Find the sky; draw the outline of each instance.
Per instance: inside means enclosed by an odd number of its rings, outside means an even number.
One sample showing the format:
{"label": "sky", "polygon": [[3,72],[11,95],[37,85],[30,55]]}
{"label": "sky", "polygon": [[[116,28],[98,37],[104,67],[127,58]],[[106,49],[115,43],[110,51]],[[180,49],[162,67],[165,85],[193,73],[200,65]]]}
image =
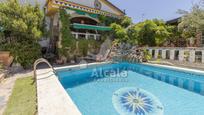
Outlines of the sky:
{"label": "sky", "polygon": [[108,0],[111,2],[122,10],[124,10],[125,9],[127,16],[131,17],[135,23],[140,22],[146,19],[156,19],[154,18],[162,19],[165,21],[173,19],[181,16],[181,15],[177,13],[178,9],[187,10],[185,11],[190,11],[191,8],[193,4],[199,3],[200,0]]}

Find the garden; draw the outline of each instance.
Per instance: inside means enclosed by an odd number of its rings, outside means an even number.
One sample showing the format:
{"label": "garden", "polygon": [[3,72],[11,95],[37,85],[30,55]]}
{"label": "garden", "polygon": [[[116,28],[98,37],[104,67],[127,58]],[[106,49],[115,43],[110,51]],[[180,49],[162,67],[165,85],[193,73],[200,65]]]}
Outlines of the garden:
{"label": "garden", "polygon": [[[164,21],[156,19],[150,20],[146,20],[140,23],[134,24],[130,18],[126,16],[117,21],[113,23],[113,20],[106,20],[105,17],[100,16],[101,24],[105,22],[110,24],[113,32],[105,32],[103,38],[100,42],[93,40],[83,40],[85,39],[76,40],[72,35],[70,31],[70,25],[69,16],[64,9],[60,9],[60,19],[62,24],[62,28],[60,30],[62,38],[63,39],[59,40],[56,54],[55,58],[58,62],[65,63],[75,60],[75,62],[80,62],[76,60],[81,58],[79,57],[84,57],[90,52],[97,53],[99,50],[102,43],[108,36],[112,36],[113,44],[128,43],[134,46],[142,47],[147,46],[153,47],[154,46],[171,46],[179,41],[187,41],[193,37],[195,37],[197,32],[203,31],[203,25],[201,20],[204,12],[200,5],[195,5],[190,12],[183,11],[179,10],[179,14],[180,13],[185,15],[180,19],[178,27],[173,25],[167,25]],[[45,21],[45,15],[38,5],[34,6],[27,4],[21,5],[18,1],[14,0],[10,0],[6,3],[0,3],[0,9],[1,19],[0,23],[1,27],[0,38],[0,49],[3,51],[9,51],[13,55],[15,64],[18,63],[25,68],[30,68],[36,59],[43,57],[40,46],[37,41],[42,37],[49,38],[50,31],[46,27],[47,25]],[[190,22],[189,19],[193,19]],[[173,46],[176,47],[176,45]]]}

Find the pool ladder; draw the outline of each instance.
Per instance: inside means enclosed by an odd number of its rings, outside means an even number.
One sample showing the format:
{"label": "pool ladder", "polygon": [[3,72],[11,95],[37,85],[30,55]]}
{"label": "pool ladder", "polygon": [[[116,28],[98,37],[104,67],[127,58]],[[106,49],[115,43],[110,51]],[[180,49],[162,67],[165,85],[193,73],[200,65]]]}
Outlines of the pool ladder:
{"label": "pool ladder", "polygon": [[45,63],[51,68],[54,73],[56,73],[55,69],[53,67],[46,59],[42,58],[38,59],[34,62],[33,70],[34,68],[34,81],[38,80],[37,79],[37,72],[36,74],[37,65],[41,63]]}

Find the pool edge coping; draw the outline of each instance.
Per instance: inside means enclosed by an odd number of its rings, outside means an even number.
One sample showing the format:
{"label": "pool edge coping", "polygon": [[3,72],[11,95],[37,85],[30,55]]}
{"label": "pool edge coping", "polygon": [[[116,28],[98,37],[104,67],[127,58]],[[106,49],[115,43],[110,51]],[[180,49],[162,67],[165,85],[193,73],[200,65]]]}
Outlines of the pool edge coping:
{"label": "pool edge coping", "polygon": [[196,69],[192,69],[184,67],[179,67],[172,65],[173,66],[167,65],[157,64],[147,63],[143,63],[141,64],[155,66],[159,67],[163,67],[169,69],[177,70],[180,71],[189,72],[193,72],[195,74],[200,74],[204,75],[204,71]]}
{"label": "pool edge coping", "polygon": [[[37,72],[37,79],[36,83],[37,89],[37,102],[38,108],[37,106],[38,114],[39,115],[48,115],[46,114],[53,115],[57,115],[55,114],[64,115],[82,115],[82,114],[70,96],[63,87],[58,78],[51,69],[38,69]],[[67,66],[58,67],[54,67],[54,69],[58,70],[71,68],[75,68],[86,65],[90,66],[91,65],[98,65],[112,63],[109,61],[107,62],[102,62],[86,64],[82,64]]]}

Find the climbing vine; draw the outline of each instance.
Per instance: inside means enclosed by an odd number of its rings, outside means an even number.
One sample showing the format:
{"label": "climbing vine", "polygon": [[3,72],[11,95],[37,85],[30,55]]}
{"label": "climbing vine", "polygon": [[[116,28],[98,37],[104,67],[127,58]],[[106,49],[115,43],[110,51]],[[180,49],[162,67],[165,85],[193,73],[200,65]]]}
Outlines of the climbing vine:
{"label": "climbing vine", "polygon": [[93,49],[96,50],[98,50],[100,46],[101,42],[94,40],[89,39],[89,40],[82,38],[76,39],[72,36],[70,28],[71,25],[70,20],[70,16],[71,15],[67,14],[66,10],[62,9],[60,11],[60,18],[61,26],[60,30],[61,38],[58,49],[58,52],[61,59],[64,58],[66,58],[65,62],[66,61],[75,60],[77,56],[78,57],[85,57],[88,53],[89,52],[94,52]]}
{"label": "climbing vine", "polygon": [[59,55],[63,56],[68,57],[71,52],[74,49],[75,45],[73,42],[74,42],[74,39],[71,33],[70,26],[70,15],[65,11],[67,10],[61,9],[60,12],[61,30],[60,28],[61,36],[61,40],[59,50]]}

